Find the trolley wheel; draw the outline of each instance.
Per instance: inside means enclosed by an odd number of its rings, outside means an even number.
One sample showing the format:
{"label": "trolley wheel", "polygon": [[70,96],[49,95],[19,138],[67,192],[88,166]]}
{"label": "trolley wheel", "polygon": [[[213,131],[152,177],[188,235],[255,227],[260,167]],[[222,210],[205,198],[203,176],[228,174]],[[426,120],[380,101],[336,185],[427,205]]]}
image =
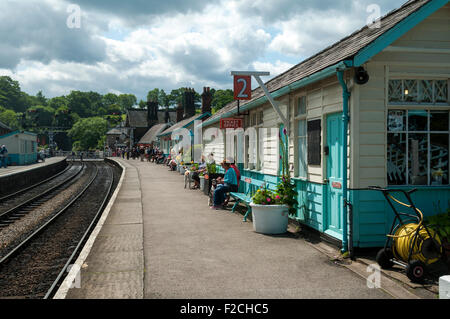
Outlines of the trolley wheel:
{"label": "trolley wheel", "polygon": [[387,269],[392,268],[393,264],[394,264],[391,259],[393,258],[393,254],[391,249],[389,248],[383,248],[377,253],[376,260],[382,269]]}
{"label": "trolley wheel", "polygon": [[406,274],[407,276],[412,282],[419,283],[423,282],[426,270],[426,265],[422,262],[418,260],[411,260],[407,266],[406,269]]}

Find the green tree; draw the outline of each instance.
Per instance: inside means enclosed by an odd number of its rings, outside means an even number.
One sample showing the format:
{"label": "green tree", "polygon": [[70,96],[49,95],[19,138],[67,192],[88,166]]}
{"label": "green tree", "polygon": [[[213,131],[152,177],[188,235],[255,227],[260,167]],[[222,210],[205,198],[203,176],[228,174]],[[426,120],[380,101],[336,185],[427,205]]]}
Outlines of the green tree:
{"label": "green tree", "polygon": [[8,126],[12,129],[17,129],[20,127],[17,113],[12,110],[8,110],[2,107],[0,107],[0,122],[1,122]]}
{"label": "green tree", "polygon": [[71,93],[67,96],[68,104],[69,109],[73,112],[77,114],[81,117],[87,117],[90,113],[91,103],[88,96],[83,92],[79,91],[71,91]]}
{"label": "green tree", "polygon": [[8,76],[0,76],[0,104],[6,108],[12,110],[16,112],[21,112],[26,111],[27,105],[27,95],[21,91],[20,87],[19,82],[12,79]]}
{"label": "green tree", "polygon": [[212,109],[216,112],[234,100],[234,94],[232,90],[230,89],[226,89],[228,90],[214,90],[213,94],[213,98],[211,103]]}
{"label": "green tree", "polygon": [[55,112],[55,116],[54,125],[58,127],[70,127],[73,125],[74,121],[71,112],[67,106],[60,106]]}
{"label": "green tree", "polygon": [[36,96],[36,99],[39,105],[41,105],[46,106],[48,101],[43,94],[42,91],[39,91]]}
{"label": "green tree", "polygon": [[154,89],[148,92],[147,97],[147,101],[155,102],[159,102],[160,90],[157,88]]}
{"label": "green tree", "polygon": [[68,101],[66,97],[65,96],[61,96],[59,97],[55,97],[48,100],[48,106],[49,106],[56,110],[62,107],[68,107]]}
{"label": "green tree", "polygon": [[126,113],[127,110],[133,107],[137,103],[137,99],[135,95],[131,94],[122,94],[117,98],[119,98],[118,102],[115,104],[119,104],[120,105],[122,109],[122,113]]}
{"label": "green tree", "polygon": [[103,96],[103,105],[106,107],[110,106],[108,105],[117,104],[119,102],[119,98],[116,94],[112,93],[107,93],[107,94]]}
{"label": "green tree", "polygon": [[169,102],[171,106],[175,107],[179,106],[177,105],[182,102],[182,100],[184,89],[182,88],[178,88],[180,89],[176,89],[172,90],[169,96]]}
{"label": "green tree", "polygon": [[28,112],[29,116],[33,124],[33,126],[38,128],[41,127],[49,127],[53,125],[54,116],[56,111],[52,108],[48,106],[34,106],[30,108],[29,107]]}
{"label": "green tree", "polygon": [[146,107],[146,102],[142,100],[140,100],[139,104],[138,104],[140,109],[145,109]]}
{"label": "green tree", "polygon": [[69,137],[71,137],[74,142],[73,146],[79,145],[80,149],[85,150],[95,149],[98,145],[100,141],[104,138],[108,129],[108,123],[106,119],[99,117],[91,117],[87,118],[81,119],[75,123],[68,133]]}

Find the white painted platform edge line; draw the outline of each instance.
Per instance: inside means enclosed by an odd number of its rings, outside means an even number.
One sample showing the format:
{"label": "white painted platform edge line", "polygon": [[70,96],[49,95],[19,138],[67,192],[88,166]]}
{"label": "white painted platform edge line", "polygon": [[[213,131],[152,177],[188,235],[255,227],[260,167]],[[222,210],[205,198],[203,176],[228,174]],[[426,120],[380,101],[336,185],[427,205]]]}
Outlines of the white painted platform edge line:
{"label": "white painted platform edge line", "polygon": [[71,286],[80,270],[81,273],[82,266],[87,258],[98,235],[105,221],[108,216],[111,209],[114,204],[122,185],[124,179],[126,174],[126,167],[119,162],[115,161],[117,163],[121,166],[122,170],[121,177],[117,186],[108,204],[104,210],[97,224],[83,248],[75,263],[79,267],[72,267],[65,279],[62,283],[55,295],[52,299],[65,299]]}

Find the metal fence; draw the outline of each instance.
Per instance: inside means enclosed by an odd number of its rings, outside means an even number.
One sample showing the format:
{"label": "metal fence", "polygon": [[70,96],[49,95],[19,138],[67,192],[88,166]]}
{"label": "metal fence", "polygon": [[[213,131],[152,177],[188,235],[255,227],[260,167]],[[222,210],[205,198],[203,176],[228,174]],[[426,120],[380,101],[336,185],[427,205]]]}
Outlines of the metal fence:
{"label": "metal fence", "polygon": [[84,159],[102,159],[113,156],[111,151],[92,151],[78,152],[74,152],[74,154],[73,155],[71,151],[54,151],[53,155],[56,156],[66,157],[69,159],[80,159],[82,155],[83,160]]}

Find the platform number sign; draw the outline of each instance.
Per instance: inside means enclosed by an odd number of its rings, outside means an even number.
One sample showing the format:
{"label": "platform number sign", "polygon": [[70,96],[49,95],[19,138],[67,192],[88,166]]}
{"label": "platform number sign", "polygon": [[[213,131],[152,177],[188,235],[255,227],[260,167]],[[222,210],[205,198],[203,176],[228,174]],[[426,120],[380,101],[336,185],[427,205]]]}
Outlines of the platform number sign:
{"label": "platform number sign", "polygon": [[234,100],[251,100],[251,76],[239,75],[235,75],[234,78]]}

